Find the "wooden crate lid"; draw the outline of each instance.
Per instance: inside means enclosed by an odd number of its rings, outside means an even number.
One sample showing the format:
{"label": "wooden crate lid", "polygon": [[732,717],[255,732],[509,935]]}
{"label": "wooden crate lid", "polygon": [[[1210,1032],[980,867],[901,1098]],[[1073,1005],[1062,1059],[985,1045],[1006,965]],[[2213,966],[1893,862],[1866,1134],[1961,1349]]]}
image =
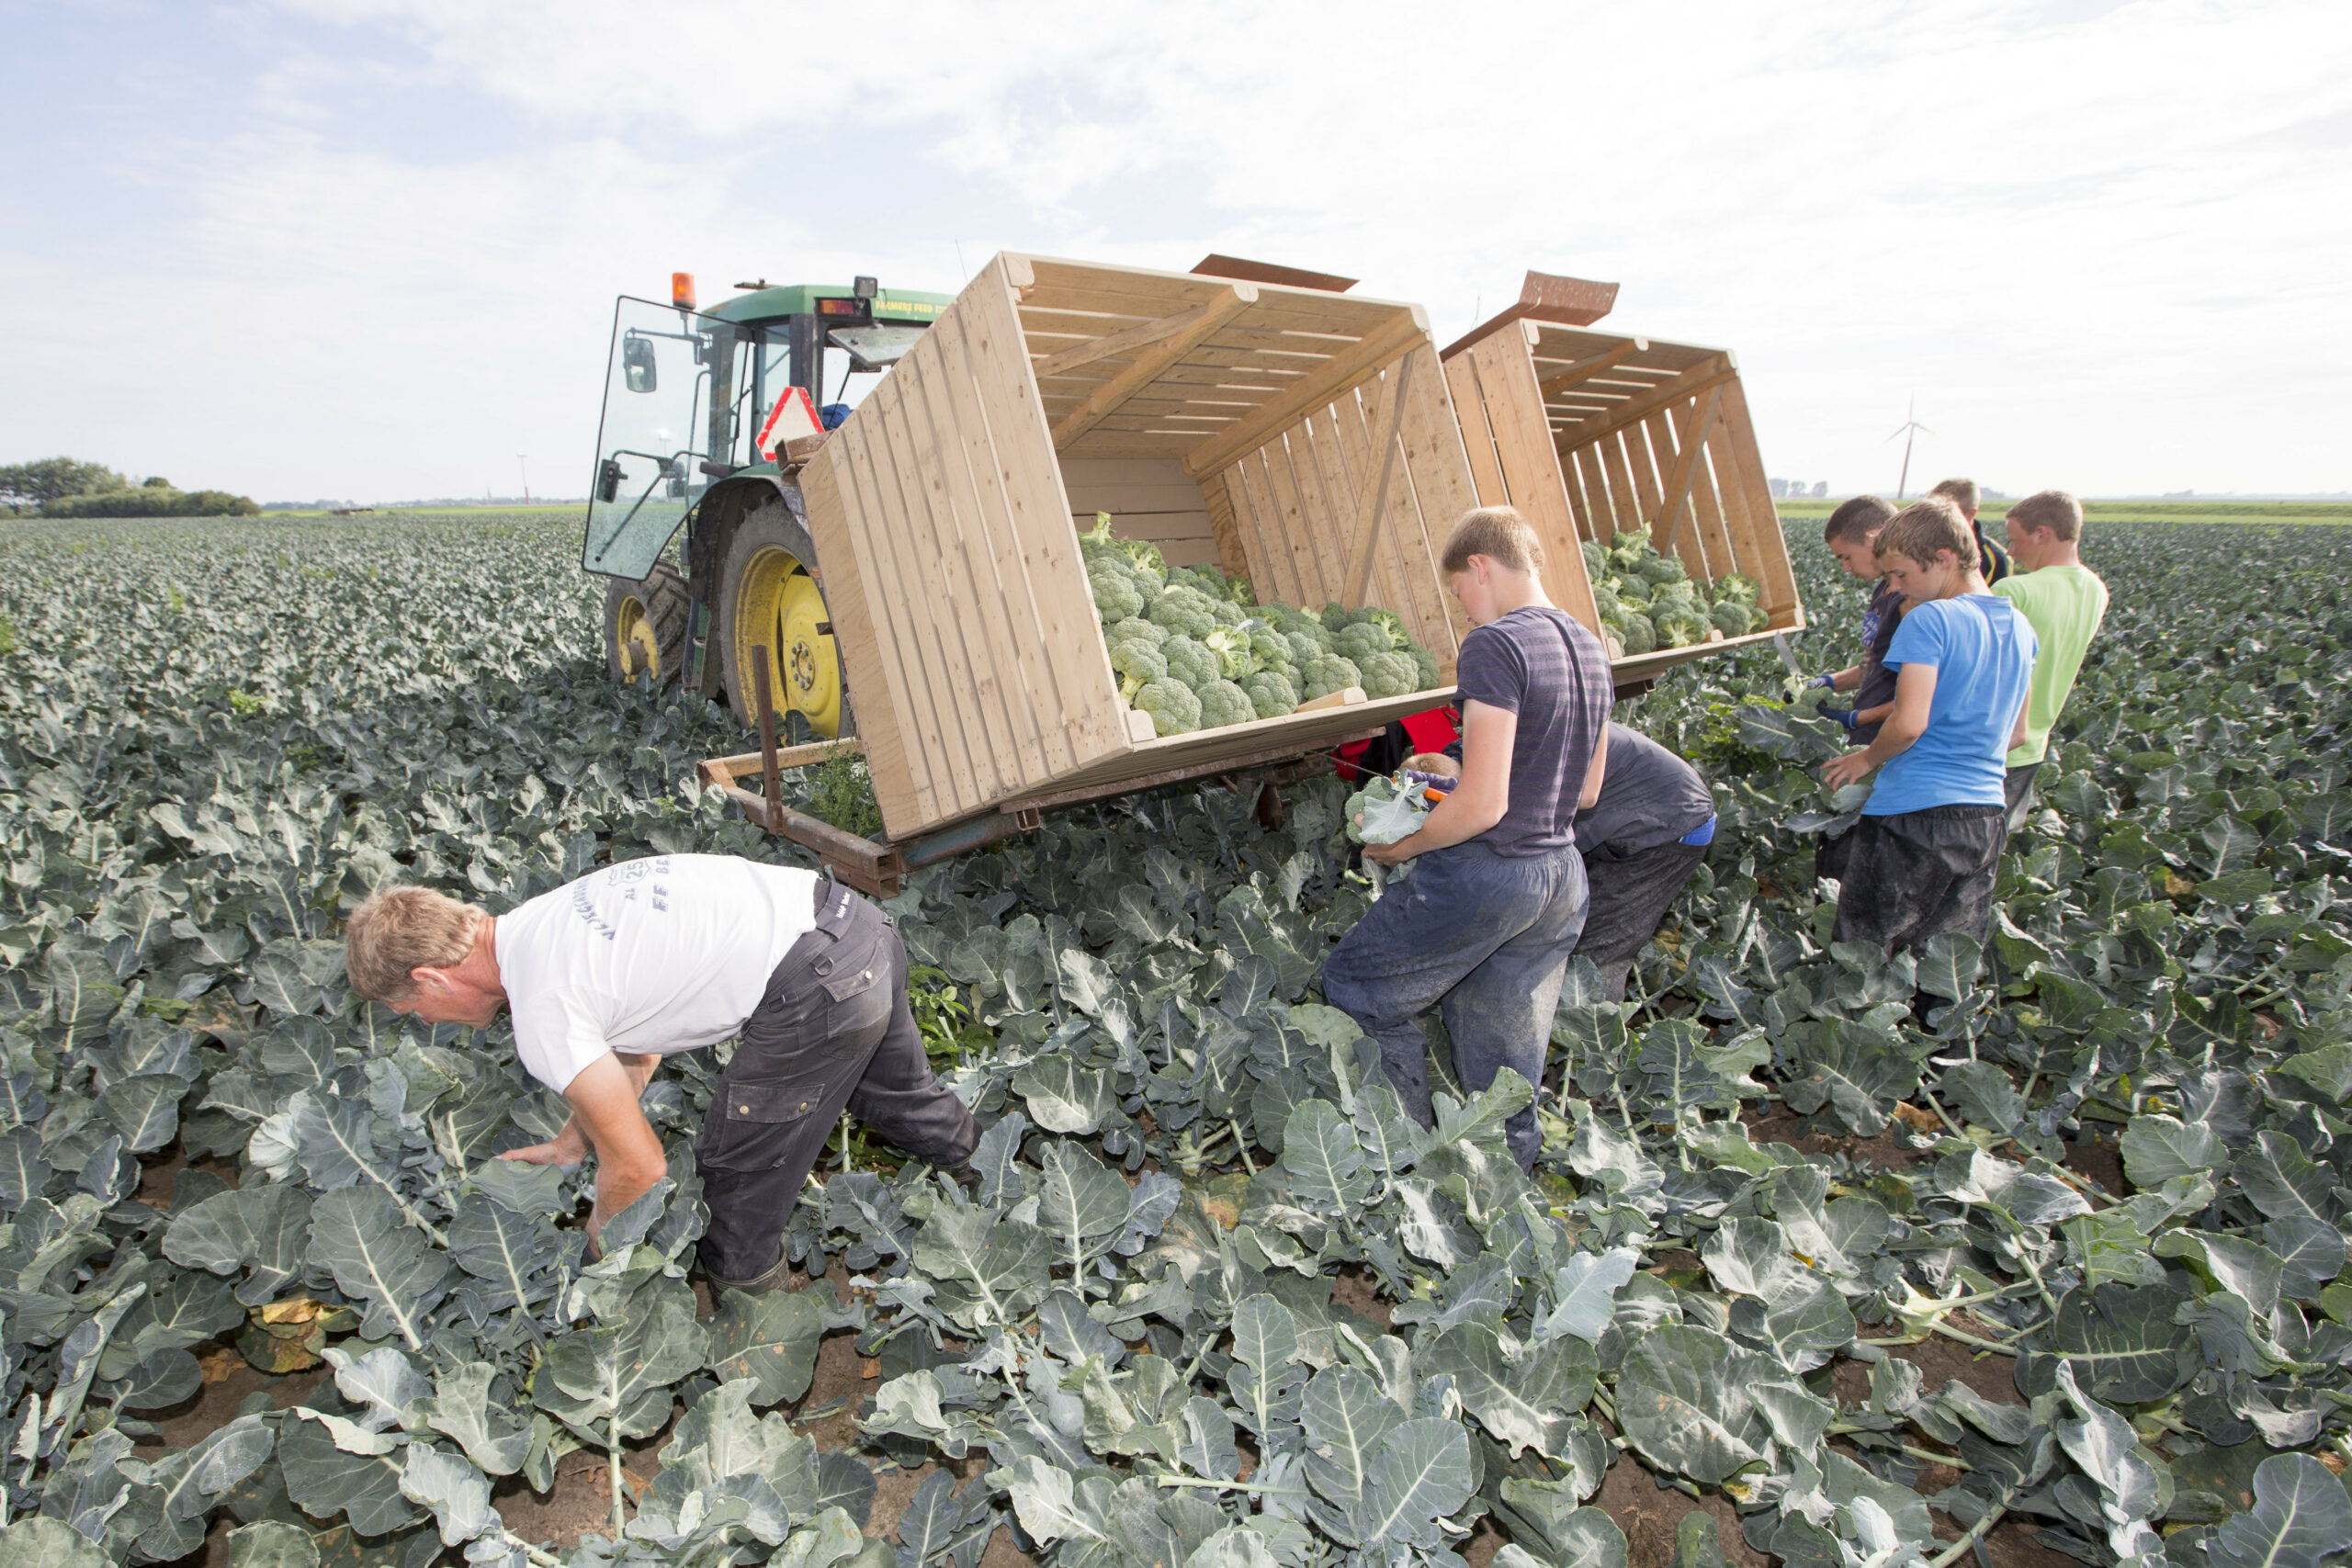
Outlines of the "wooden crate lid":
{"label": "wooden crate lid", "polygon": [[1005,255],[1039,392],[1057,451],[1069,457],[1176,457],[1195,479],[1216,473],[1313,411],[1338,399],[1430,337],[1427,317],[1419,306],[1282,285],[1023,255]]}
{"label": "wooden crate lid", "polygon": [[1530,319],[1579,327],[1589,326],[1611,312],[1621,286],[1615,284],[1529,270],[1525,275],[1520,299],[1471,330],[1442,352],[1448,358],[1518,321]]}
{"label": "wooden crate lid", "polygon": [[1356,279],[1212,253],[1189,270],[1197,275],[1275,284],[1321,291],[1345,293],[1360,280]]}

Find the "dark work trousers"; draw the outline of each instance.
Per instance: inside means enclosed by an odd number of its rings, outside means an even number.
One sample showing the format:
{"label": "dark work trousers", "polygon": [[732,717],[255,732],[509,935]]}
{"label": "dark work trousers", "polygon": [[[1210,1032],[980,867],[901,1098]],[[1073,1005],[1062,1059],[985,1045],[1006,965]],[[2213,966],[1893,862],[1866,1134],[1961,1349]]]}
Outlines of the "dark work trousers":
{"label": "dark work trousers", "polygon": [[1674,842],[1646,848],[1622,858],[1599,850],[1583,860],[1589,886],[1588,911],[1574,953],[1589,960],[1600,969],[1611,1000],[1623,1000],[1631,966],[1708,852],[1708,846]]}
{"label": "dark work trousers", "polygon": [[2035,803],[2034,782],[2043,764],[2037,762],[2007,768],[2005,780],[2005,796],[2007,801],[2006,831],[2012,836],[2021,830]]}
{"label": "dark work trousers", "polygon": [[1970,803],[1884,816],[1863,816],[1840,841],[1838,875],[1841,888],[1833,931],[1834,940],[1871,942],[1891,951],[1921,947],[1931,936],[1945,931],[1962,931],[1982,943],[1988,935],[1998,859],[2007,840],[2004,807]]}
{"label": "dark work trousers", "polygon": [[[1511,1067],[1541,1091],[1545,1054],[1567,959],[1584,925],[1587,897],[1584,862],[1573,847],[1525,857],[1503,856],[1476,840],[1417,856],[1406,879],[1387,890],[1327,959],[1321,978],[1325,998],[1352,1017],[1379,1045],[1385,1070],[1407,1111],[1425,1127],[1434,1122],[1427,1066],[1428,1042],[1416,1018],[1438,1003],[1452,1042],[1455,1077],[1467,1092],[1484,1090],[1502,1066]],[[1511,1152],[1523,1169],[1531,1167],[1542,1145],[1532,1106],[1505,1124]]]}
{"label": "dark work trousers", "polygon": [[816,928],[799,940],[774,970],[761,1002],[742,1026],[739,1044],[709,1107],[695,1155],[710,1217],[699,1256],[714,1287],[781,1284],[785,1266],[780,1241],[800,1190],[845,1106],[860,1122],[910,1155],[944,1168],[969,1158],[979,1134],[971,1113],[931,1070],[907,997],[908,960],[895,926],[868,900],[836,883],[820,881]]}

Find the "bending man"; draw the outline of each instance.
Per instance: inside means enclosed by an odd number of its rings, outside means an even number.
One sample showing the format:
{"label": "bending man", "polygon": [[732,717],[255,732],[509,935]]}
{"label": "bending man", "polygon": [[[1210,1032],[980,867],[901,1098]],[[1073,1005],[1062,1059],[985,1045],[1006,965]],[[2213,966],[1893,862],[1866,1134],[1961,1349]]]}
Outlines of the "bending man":
{"label": "bending man", "polygon": [[1708,852],[1717,819],[1707,782],[1686,760],[1626,727],[1613,721],[1608,724],[1605,775],[1598,801],[1573,820],[1577,845],[1582,853],[1589,892],[1587,917],[1574,952],[1596,964],[1611,999],[1623,1001],[1632,964]]}
{"label": "bending man", "polygon": [[572,1116],[555,1139],[501,1156],[537,1164],[575,1164],[594,1151],[598,1163],[595,1202],[587,1228],[594,1249],[606,1223],[664,1177],[665,1155],[638,1100],[662,1056],[738,1038],[695,1149],[710,1217],[700,1257],[714,1289],[772,1290],[786,1277],[781,1237],[799,1190],[843,1108],[910,1154],[951,1170],[967,1161],[978,1142],[975,1119],[930,1069],[906,998],[908,960],[893,924],[865,898],[810,872],[723,856],[669,855],[626,862],[591,874],[497,918],[424,888],[397,887],[371,894],[348,920],[346,970],[355,990],[429,1022],[487,1026],[503,1004],[512,1011],[517,1055],[530,1075],[565,1097]]}

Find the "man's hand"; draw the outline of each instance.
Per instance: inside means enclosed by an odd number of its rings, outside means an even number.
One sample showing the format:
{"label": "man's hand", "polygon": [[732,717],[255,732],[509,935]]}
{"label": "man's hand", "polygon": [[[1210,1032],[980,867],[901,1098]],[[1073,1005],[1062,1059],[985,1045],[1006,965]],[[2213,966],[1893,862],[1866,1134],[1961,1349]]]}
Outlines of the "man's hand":
{"label": "man's hand", "polygon": [[1362,847],[1364,858],[1384,865],[1392,866],[1402,864],[1422,852],[1423,832],[1417,832],[1387,844],[1367,844]]}
{"label": "man's hand", "polygon": [[1832,759],[1822,766],[1821,775],[1825,784],[1833,790],[1861,781],[1877,765],[1868,758],[1867,751],[1855,751]]}
{"label": "man's hand", "polygon": [[582,1133],[576,1121],[569,1122],[555,1140],[503,1152],[498,1158],[538,1165],[555,1165],[568,1168],[576,1166],[585,1160],[591,1151],[585,1135]]}
{"label": "man's hand", "polygon": [[599,1248],[605,1224],[663,1178],[667,1167],[662,1146],[638,1103],[652,1059],[607,1054],[579,1071],[564,1092],[574,1114],[568,1132],[583,1131],[597,1154],[596,1197],[587,1226],[592,1250]]}

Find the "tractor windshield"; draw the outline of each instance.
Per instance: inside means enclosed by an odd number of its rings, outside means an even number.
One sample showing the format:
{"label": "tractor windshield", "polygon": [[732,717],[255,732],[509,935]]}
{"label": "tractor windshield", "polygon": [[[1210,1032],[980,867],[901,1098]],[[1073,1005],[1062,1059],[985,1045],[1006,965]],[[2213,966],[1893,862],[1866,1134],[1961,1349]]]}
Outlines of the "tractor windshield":
{"label": "tractor windshield", "polygon": [[[583,548],[585,569],[634,579],[646,575],[686,512],[712,480],[702,466],[709,458],[726,460],[735,422],[724,416],[736,400],[733,374],[737,332],[734,324],[675,307],[624,297],[617,303]],[[722,418],[711,418],[715,386]]]}

